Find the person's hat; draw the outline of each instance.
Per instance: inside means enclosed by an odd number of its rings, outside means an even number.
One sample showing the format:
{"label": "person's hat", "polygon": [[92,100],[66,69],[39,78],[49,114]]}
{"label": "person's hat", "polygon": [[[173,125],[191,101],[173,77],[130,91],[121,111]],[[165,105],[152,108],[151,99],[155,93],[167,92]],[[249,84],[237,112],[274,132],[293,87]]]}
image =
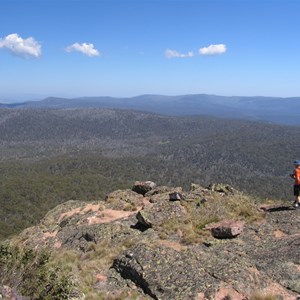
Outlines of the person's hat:
{"label": "person's hat", "polygon": [[300,165],[300,160],[295,160],[294,163],[296,165]]}

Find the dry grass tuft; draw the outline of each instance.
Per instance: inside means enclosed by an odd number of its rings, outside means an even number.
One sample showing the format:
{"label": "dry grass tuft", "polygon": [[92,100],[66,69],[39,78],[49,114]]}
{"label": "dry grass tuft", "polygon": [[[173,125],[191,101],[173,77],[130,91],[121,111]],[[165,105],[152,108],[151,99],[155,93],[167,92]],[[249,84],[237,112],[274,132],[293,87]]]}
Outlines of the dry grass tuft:
{"label": "dry grass tuft", "polygon": [[[110,299],[103,296],[103,298],[99,292],[94,289],[97,274],[105,274],[111,265],[113,261],[120,253],[133,245],[136,242],[132,240],[127,240],[122,243],[113,247],[106,240],[99,244],[91,244],[91,245],[87,252],[83,253],[81,251],[71,250],[57,251],[52,253],[50,265],[56,266],[58,265],[68,274],[72,274],[78,285],[80,290],[84,293],[87,299]],[[121,298],[117,299],[135,299],[133,298]]]}
{"label": "dry grass tuft", "polygon": [[234,194],[225,195],[217,192],[211,192],[206,198],[205,203],[200,203],[200,199],[195,199],[195,202],[182,201],[182,205],[186,208],[187,214],[185,217],[179,218],[174,217],[163,222],[162,226],[155,229],[159,232],[161,239],[167,239],[172,235],[180,233],[181,242],[185,244],[192,244],[200,242],[203,237],[206,237],[210,234],[204,229],[207,224],[217,222],[224,219],[243,220],[247,222],[253,222],[263,218],[263,213],[258,210],[256,200],[236,191]]}

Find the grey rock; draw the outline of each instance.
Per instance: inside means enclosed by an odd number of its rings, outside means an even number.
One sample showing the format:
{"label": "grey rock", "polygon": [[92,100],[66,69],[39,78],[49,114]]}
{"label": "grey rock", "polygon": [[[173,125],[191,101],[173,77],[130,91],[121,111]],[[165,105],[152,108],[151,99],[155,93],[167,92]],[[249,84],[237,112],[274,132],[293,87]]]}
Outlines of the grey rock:
{"label": "grey rock", "polygon": [[171,192],[173,193],[169,193],[169,200],[172,201],[176,201],[183,200],[183,198],[184,198],[182,194],[178,192]]}
{"label": "grey rock", "polygon": [[139,194],[142,194],[143,196],[148,192],[152,190],[156,187],[156,184],[154,182],[150,181],[136,181],[131,189],[135,192]]}
{"label": "grey rock", "polygon": [[233,238],[241,234],[244,228],[245,222],[241,221],[227,220],[223,220],[223,221],[216,223],[210,224],[205,228],[211,231],[212,235],[216,238],[221,238],[219,239],[226,238]]}
{"label": "grey rock", "polygon": [[163,222],[172,218],[182,218],[186,213],[186,209],[181,205],[179,201],[173,201],[163,200],[157,202],[150,206],[145,207],[137,213],[136,217],[139,223],[143,226],[147,227],[147,228],[160,226]]}
{"label": "grey rock", "polygon": [[157,247],[146,244],[138,244],[129,251],[130,255],[126,252],[114,260],[113,267],[123,278],[132,280],[138,286],[142,288],[145,294],[149,295],[154,299],[179,299],[177,300],[195,299],[199,292],[208,288],[213,285],[214,279],[208,274],[204,270],[194,257],[187,259],[187,255],[165,247]]}

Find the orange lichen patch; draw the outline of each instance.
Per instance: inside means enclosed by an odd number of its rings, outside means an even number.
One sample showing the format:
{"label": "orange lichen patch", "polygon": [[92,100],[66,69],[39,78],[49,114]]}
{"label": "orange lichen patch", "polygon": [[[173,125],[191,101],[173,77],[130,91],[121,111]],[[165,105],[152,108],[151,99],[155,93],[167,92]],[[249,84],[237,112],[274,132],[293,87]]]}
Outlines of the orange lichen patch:
{"label": "orange lichen patch", "polygon": [[217,300],[221,300],[226,299],[230,297],[231,300],[241,300],[245,299],[245,295],[243,295],[239,293],[231,286],[226,286],[222,285],[217,293],[215,294],[214,299]]}
{"label": "orange lichen patch", "polygon": [[87,222],[89,225],[96,224],[109,223],[116,220],[127,218],[132,215],[136,213],[136,212],[129,211],[115,210],[109,209],[105,209],[98,214],[87,218]]}
{"label": "orange lichen patch", "polygon": [[274,231],[274,236],[278,239],[279,239],[286,236],[286,234],[280,230],[278,229]]}
{"label": "orange lichen patch", "polygon": [[178,252],[182,251],[187,249],[187,247],[175,241],[165,240],[159,240],[159,242],[158,243],[163,246],[174,249],[175,250]]}
{"label": "orange lichen patch", "polygon": [[273,283],[262,290],[259,294],[262,295],[273,295],[282,296],[284,300],[295,300],[295,295],[294,295],[291,293],[290,293],[284,288],[279,284],[275,283]]}

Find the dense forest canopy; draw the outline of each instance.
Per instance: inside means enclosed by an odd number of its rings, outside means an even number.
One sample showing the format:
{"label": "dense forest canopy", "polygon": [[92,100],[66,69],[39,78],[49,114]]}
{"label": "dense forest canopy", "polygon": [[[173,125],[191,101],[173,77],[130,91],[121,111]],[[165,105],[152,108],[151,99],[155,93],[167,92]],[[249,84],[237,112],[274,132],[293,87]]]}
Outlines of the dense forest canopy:
{"label": "dense forest canopy", "polygon": [[288,175],[292,169],[292,162],[299,153],[299,127],[285,126],[232,119],[223,119],[201,116],[179,117],[159,115],[134,111],[102,109],[0,109],[0,141],[1,153],[0,170],[1,174],[0,189],[0,237],[5,237],[37,222],[51,208],[58,204],[71,199],[84,200],[93,200],[102,199],[106,193],[119,188],[129,188],[135,180],[152,180],[161,185],[183,185],[187,190],[191,182],[207,185],[214,182],[224,182],[257,197],[288,200],[292,199],[291,190],[292,182]]}

